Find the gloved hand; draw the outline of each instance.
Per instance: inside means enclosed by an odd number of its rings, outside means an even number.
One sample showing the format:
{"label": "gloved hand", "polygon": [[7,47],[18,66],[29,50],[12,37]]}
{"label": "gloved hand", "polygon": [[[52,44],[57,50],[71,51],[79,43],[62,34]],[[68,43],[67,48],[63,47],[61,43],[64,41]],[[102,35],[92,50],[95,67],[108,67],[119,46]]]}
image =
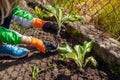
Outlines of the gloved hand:
{"label": "gloved hand", "polygon": [[32,46],[35,47],[40,51],[43,53],[51,53],[56,51],[57,50],[57,46],[54,46],[56,45],[49,43],[51,42],[45,41],[43,41],[39,39],[35,38],[31,36],[30,37],[32,40],[31,44],[28,46]]}
{"label": "gloved hand", "polygon": [[57,34],[58,28],[57,24],[54,22],[49,21],[47,22],[43,25],[43,31],[52,33],[53,34]]}
{"label": "gloved hand", "polygon": [[46,41],[44,40],[43,42],[46,48],[46,53],[52,53],[56,51],[57,49],[57,45],[53,44],[48,41]]}
{"label": "gloved hand", "polygon": [[42,20],[38,18],[34,18],[32,23],[33,27],[35,27],[41,29],[46,32],[49,32],[53,34],[57,34],[58,28],[57,24],[55,22],[47,21]]}

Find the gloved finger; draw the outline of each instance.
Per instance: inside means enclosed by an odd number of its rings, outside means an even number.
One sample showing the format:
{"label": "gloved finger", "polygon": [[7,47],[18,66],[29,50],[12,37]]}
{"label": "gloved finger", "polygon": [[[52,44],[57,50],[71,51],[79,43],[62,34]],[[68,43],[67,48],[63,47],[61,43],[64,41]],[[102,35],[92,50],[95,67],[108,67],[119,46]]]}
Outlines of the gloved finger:
{"label": "gloved finger", "polygon": [[57,47],[57,45],[53,44],[52,45],[51,43],[47,46],[52,49],[56,49]]}
{"label": "gloved finger", "polygon": [[46,41],[44,40],[43,42],[47,47],[56,48],[56,45],[51,43],[52,42]]}
{"label": "gloved finger", "polygon": [[49,48],[46,50],[46,53],[53,53],[57,51],[57,49],[53,49]]}
{"label": "gloved finger", "polygon": [[46,53],[52,53],[57,51],[57,48],[58,46],[49,42],[50,41],[43,41],[46,47]]}
{"label": "gloved finger", "polygon": [[43,27],[43,31],[53,33],[51,34],[56,34],[58,30],[58,27],[56,23],[55,22],[51,22],[49,21],[45,23]]}

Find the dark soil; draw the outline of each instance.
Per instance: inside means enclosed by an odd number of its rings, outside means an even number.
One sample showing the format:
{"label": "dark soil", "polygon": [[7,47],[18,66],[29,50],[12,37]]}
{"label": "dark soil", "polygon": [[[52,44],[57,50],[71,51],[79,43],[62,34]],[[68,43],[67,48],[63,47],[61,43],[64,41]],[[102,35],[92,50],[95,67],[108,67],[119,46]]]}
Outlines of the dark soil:
{"label": "dark soil", "polygon": [[[79,69],[75,64],[75,63],[71,61],[72,62],[64,62],[59,59],[59,55],[57,54],[59,54],[57,51],[56,53],[44,55],[40,54],[41,53],[35,54],[31,54],[35,57],[33,58],[38,58],[38,60],[40,56],[40,62],[38,64],[39,68],[44,68],[42,67],[47,68],[49,66],[55,66],[54,68],[50,69],[47,70],[42,72],[39,77],[38,80],[117,80],[119,79],[118,75],[115,74],[111,72],[111,71],[107,65],[107,64],[103,62],[101,58],[95,56],[95,57],[99,64],[100,65],[96,68],[93,67],[88,64],[88,66],[87,67],[83,69]],[[31,29],[26,30],[25,34],[27,35],[31,35],[41,39],[43,40],[47,40],[50,41],[55,44],[59,43],[60,45],[66,43],[70,44],[72,46],[76,44],[80,44],[75,40],[63,29],[61,32],[61,37],[59,39],[56,37],[57,36],[49,33],[46,33],[42,31],[35,29],[31,28]],[[42,56],[42,60],[41,58]],[[43,61],[45,62],[42,62]],[[42,65],[43,64],[45,65]]]}
{"label": "dark soil", "polygon": [[[0,80],[32,80],[31,75],[30,69],[33,64],[37,64],[38,68],[40,69],[44,68],[47,70],[42,71],[39,75],[39,77],[35,80],[118,80],[120,79],[119,76],[113,73],[112,73],[107,64],[104,63],[101,58],[95,56],[95,57],[99,64],[100,65],[96,68],[92,67],[89,63],[84,69],[79,69],[73,61],[65,62],[61,61],[59,58],[59,53],[57,52],[50,54],[51,53],[45,54],[43,54],[38,51],[34,48],[22,45],[21,46],[29,49],[30,51],[30,53],[25,57],[21,59],[13,59],[6,57],[1,57],[0,60]],[[51,41],[51,42],[55,44],[59,43],[61,45],[65,43],[67,43],[71,45],[72,46],[79,43],[75,40],[68,34],[66,32],[64,29],[61,32],[61,37],[59,38],[55,37],[57,36],[49,33],[46,33],[40,30],[32,28],[28,29],[26,29],[25,35],[34,36],[40,39],[45,40]],[[53,68],[48,69],[46,68],[51,67]]]}

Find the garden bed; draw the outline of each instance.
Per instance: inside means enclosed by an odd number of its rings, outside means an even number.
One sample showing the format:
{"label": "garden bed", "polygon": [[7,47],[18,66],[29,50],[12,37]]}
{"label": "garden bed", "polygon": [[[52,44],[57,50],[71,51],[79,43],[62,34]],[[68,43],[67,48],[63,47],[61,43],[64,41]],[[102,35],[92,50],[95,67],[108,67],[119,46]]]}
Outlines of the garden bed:
{"label": "garden bed", "polygon": [[[28,56],[21,59],[12,59],[5,57],[7,58],[1,58],[0,63],[1,68],[0,69],[0,79],[3,80],[7,79],[6,80],[10,79],[13,80],[13,79],[18,80],[29,80],[33,79],[31,77],[30,67],[34,64],[37,64],[37,67],[40,69],[50,67],[52,66],[52,68],[46,70],[40,73],[38,78],[35,80],[118,80],[119,78],[120,77],[113,73],[112,73],[109,67],[102,59],[98,57],[93,55],[95,57],[99,64],[100,65],[96,68],[93,67],[88,64],[84,69],[79,69],[74,62],[70,61],[71,62],[64,62],[59,59],[59,54],[58,52],[51,54],[45,55],[40,53],[40,52],[33,48],[21,45],[24,47],[27,47],[31,52]],[[55,35],[50,34],[39,30],[38,29],[30,28],[31,29],[27,29],[25,33],[27,35],[35,36],[36,37],[44,40],[48,40],[52,42],[53,43],[58,43],[58,40],[60,44],[67,43],[71,45],[71,46],[76,44],[80,44],[80,43],[71,37],[65,30],[66,29],[62,29],[61,36],[59,39],[56,38]],[[92,51],[91,53],[93,53]]]}
{"label": "garden bed", "polygon": [[[68,62],[65,62],[61,61],[59,57],[59,53],[57,51],[56,53],[48,55],[40,55],[43,59],[44,61],[44,63],[41,60],[39,64],[38,63],[39,68],[47,67],[53,65],[55,65],[55,67],[46,71],[42,72],[39,77],[38,79],[42,80],[46,79],[44,80],[82,80],[80,79],[87,80],[110,80],[115,79],[113,80],[118,80],[119,77],[111,72],[110,68],[109,67],[101,58],[96,56],[93,53],[93,55],[96,59],[98,61],[99,65],[97,68],[95,68],[89,65],[85,67],[87,68],[81,69],[79,69],[74,62],[71,62],[73,61],[66,63]],[[76,44],[81,44],[73,38],[67,33],[65,29],[62,29],[61,34],[61,36],[58,40],[56,36],[57,35],[54,35],[40,31],[36,29],[34,30],[35,29],[30,29],[24,34],[36,36],[38,38],[42,38],[44,40],[48,40],[52,42],[53,43],[57,43],[55,44],[59,43],[61,45],[65,43],[70,44],[72,46]],[[44,64],[44,65],[40,65],[40,64]],[[40,54],[36,55],[38,56]],[[31,33],[28,33],[29,32]]]}
{"label": "garden bed", "polygon": [[[105,34],[101,31],[97,29],[92,25],[83,25],[79,22],[73,23],[74,24],[70,23],[69,24],[68,22],[64,24],[68,27],[67,28],[68,33],[71,33],[72,30],[72,36],[77,40],[80,42],[82,41],[83,42],[85,40],[93,40],[95,41],[94,50],[96,54],[102,58],[105,62],[109,64],[109,66],[119,73],[120,71],[120,61],[119,63],[120,59],[120,43],[114,39]],[[74,36],[77,35],[77,37]]]}

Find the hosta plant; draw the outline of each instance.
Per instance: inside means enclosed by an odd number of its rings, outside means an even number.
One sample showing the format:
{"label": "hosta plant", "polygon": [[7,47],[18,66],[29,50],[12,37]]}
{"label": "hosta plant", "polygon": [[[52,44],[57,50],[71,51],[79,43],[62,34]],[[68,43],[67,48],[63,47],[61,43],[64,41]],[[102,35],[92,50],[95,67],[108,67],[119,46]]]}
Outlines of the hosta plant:
{"label": "hosta plant", "polygon": [[[45,18],[47,18],[54,17],[56,20],[57,24],[59,28],[58,35],[59,35],[61,28],[62,24],[66,21],[74,22],[75,21],[81,21],[83,19],[82,16],[76,15],[72,13],[68,14],[64,14],[63,12],[63,8],[59,7],[55,5],[47,5],[45,6],[46,10],[44,10],[40,11],[42,10],[38,8],[35,10],[38,10],[34,12],[39,16],[40,16],[40,15]],[[43,15],[41,15],[41,14],[42,14]]]}
{"label": "hosta plant", "polygon": [[74,60],[78,67],[83,68],[85,67],[88,62],[91,62],[94,67],[98,66],[97,65],[97,61],[94,59],[95,58],[91,56],[86,58],[86,54],[91,51],[91,50],[93,46],[93,43],[95,42],[91,41],[89,42],[85,41],[83,45],[84,46],[79,45],[75,45],[73,48],[71,47],[67,44],[59,47],[58,50],[60,53],[61,59],[63,60],[67,59],[71,59]]}

